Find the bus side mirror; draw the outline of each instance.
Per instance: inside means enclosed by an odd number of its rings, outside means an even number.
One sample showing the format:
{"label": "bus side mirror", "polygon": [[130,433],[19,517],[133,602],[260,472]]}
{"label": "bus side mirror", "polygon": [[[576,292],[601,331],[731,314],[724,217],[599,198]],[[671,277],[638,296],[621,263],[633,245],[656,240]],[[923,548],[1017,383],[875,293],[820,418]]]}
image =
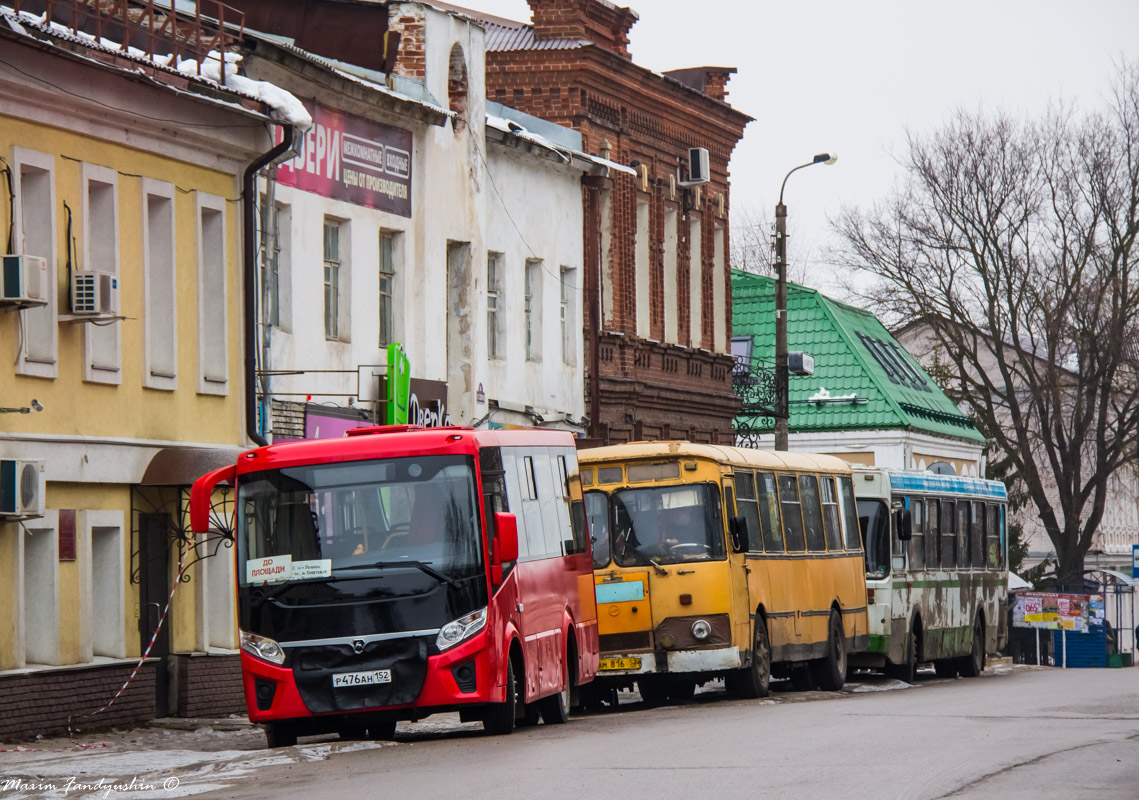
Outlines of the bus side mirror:
{"label": "bus side mirror", "polygon": [[731,538],[731,542],[734,552],[740,553],[750,550],[750,545],[747,519],[743,515],[733,517],[729,519],[729,531]]}
{"label": "bus side mirror", "polygon": [[495,512],[495,518],[496,536],[493,557],[493,563],[500,565],[509,562],[516,561],[518,557],[518,537],[516,517],[513,513],[503,512]]}
{"label": "bus side mirror", "polygon": [[912,537],[912,521],[910,509],[905,508],[897,509],[896,516],[896,525],[898,541],[909,541]]}
{"label": "bus side mirror", "polygon": [[212,495],[217,484],[225,482],[231,484],[235,482],[236,465],[231,465],[206,474],[196,480],[191,488],[190,509],[191,530],[196,533],[207,533],[210,529],[210,513],[212,506]]}

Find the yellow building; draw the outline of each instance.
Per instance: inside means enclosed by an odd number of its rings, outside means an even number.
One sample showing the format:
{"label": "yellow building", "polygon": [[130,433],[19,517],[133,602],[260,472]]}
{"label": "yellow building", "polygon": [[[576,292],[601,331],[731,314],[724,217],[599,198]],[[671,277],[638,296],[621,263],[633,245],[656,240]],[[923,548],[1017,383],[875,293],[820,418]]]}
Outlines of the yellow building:
{"label": "yellow building", "polygon": [[[63,33],[42,21],[0,10],[0,158],[0,222],[7,245],[0,315],[0,450],[10,481],[22,477],[12,469],[30,461],[29,484],[8,487],[42,493],[43,515],[0,516],[0,740],[61,730],[72,713],[78,726],[118,723],[171,713],[196,714],[242,709],[233,605],[233,557],[227,541],[193,542],[185,520],[189,484],[210,466],[232,461],[247,441],[243,352],[243,217],[242,180],[246,169],[273,147],[268,105],[246,93],[236,92],[165,61],[161,34],[149,55],[97,45],[80,30]],[[90,717],[123,685],[148,643],[174,586],[172,610],[146,663],[112,708]],[[19,303],[13,282],[26,279],[25,293],[46,276],[44,300]],[[129,23],[145,29],[145,14]],[[189,566],[178,581],[179,563]]]}

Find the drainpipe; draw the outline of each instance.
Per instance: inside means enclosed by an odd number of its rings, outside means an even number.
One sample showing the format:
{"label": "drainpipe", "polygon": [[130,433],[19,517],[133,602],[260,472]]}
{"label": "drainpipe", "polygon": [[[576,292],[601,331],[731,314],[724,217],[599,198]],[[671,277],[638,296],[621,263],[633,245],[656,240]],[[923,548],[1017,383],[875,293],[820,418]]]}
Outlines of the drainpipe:
{"label": "drainpipe", "polygon": [[245,355],[244,368],[246,428],[248,437],[260,447],[269,443],[257,430],[256,395],[257,329],[257,304],[256,281],[257,265],[255,236],[256,178],[261,169],[272,163],[292,148],[294,137],[294,125],[283,125],[283,137],[281,142],[252,162],[244,171],[242,196],[243,208],[243,255],[244,347]]}

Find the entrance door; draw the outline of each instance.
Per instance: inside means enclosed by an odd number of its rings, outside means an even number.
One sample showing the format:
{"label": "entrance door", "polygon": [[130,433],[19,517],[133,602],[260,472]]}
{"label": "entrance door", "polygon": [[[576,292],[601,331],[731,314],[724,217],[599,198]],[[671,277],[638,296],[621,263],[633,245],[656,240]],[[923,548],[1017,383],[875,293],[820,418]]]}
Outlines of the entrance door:
{"label": "entrance door", "polygon": [[[157,628],[170,591],[168,565],[170,537],[167,514],[145,513],[139,516],[139,563],[140,567],[139,614],[140,652],[145,652]],[[149,655],[159,659],[156,677],[156,717],[169,716],[169,687],[167,657],[169,653],[169,619],[160,630]]]}

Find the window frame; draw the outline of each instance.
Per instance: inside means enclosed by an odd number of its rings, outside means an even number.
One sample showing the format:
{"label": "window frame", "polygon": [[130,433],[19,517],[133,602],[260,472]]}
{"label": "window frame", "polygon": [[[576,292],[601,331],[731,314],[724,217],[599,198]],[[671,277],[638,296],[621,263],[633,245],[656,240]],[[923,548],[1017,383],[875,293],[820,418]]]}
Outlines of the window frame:
{"label": "window frame", "polygon": [[[174,184],[143,178],[142,183],[143,243],[145,320],[144,325],[145,347],[144,386],[154,389],[173,391],[178,388],[178,366],[179,362],[177,304],[178,267],[176,250],[178,239],[177,211]],[[161,314],[152,306],[153,284],[156,278],[155,271],[159,267],[152,262],[150,197],[168,201],[170,211],[170,241],[169,258],[170,268],[169,313]],[[173,373],[156,372],[154,361],[157,344],[154,340],[164,338],[155,330],[160,324],[163,328],[162,332],[170,341]]]}
{"label": "window frame", "polygon": [[[379,347],[383,348],[396,342],[398,338],[395,328],[395,310],[394,295],[396,268],[396,257],[398,230],[380,229],[378,241],[378,301],[377,320],[378,326],[377,337]],[[388,258],[385,264],[385,249]]]}
{"label": "window frame", "polygon": [[[83,230],[83,265],[90,269],[112,272],[118,278],[121,305],[123,288],[121,276],[121,252],[119,232],[119,197],[118,174],[115,169],[83,162],[81,175],[83,204],[82,218]],[[106,325],[84,325],[83,347],[84,381],[112,385],[122,385],[122,323]],[[110,193],[111,223],[97,224],[92,221],[91,184],[105,186]],[[93,236],[96,229],[112,236],[112,257],[106,263],[93,253]],[[95,363],[100,340],[113,351],[114,357],[106,363]]]}
{"label": "window frame", "polygon": [[487,298],[487,359],[496,360],[503,358],[499,342],[501,338],[499,326],[500,322],[499,313],[501,309],[499,305],[501,281],[501,271],[504,254],[498,251],[488,251],[487,258],[486,288]]}
{"label": "window frame", "polygon": [[28,330],[27,316],[33,314],[50,316],[49,357],[28,357],[27,338],[23,342],[15,368],[16,374],[43,378],[56,379],[59,374],[59,329],[58,238],[56,172],[54,155],[20,147],[13,147],[13,162],[11,166],[13,215],[15,250],[28,255],[26,243],[28,225],[24,208],[24,166],[33,171],[46,173],[48,215],[47,253],[43,255],[48,265],[48,301],[45,306],[18,310],[19,324],[26,337]]}
{"label": "window frame", "polygon": [[[230,347],[228,333],[228,286],[229,280],[228,237],[225,198],[195,191],[195,239],[197,254],[198,322],[198,393],[223,396],[229,394],[229,363]],[[207,251],[205,218],[207,212],[217,215],[217,222],[220,226],[221,240],[220,265],[211,263]],[[208,270],[220,268],[220,300],[207,296]],[[213,363],[219,354],[208,352],[207,337],[215,336],[220,327],[220,361]],[[210,314],[219,307],[221,314]]]}

